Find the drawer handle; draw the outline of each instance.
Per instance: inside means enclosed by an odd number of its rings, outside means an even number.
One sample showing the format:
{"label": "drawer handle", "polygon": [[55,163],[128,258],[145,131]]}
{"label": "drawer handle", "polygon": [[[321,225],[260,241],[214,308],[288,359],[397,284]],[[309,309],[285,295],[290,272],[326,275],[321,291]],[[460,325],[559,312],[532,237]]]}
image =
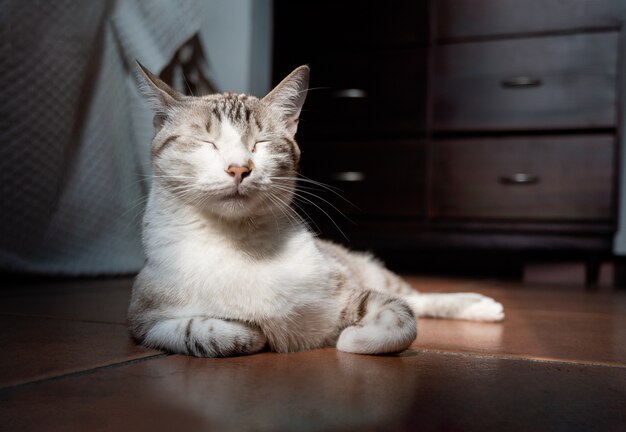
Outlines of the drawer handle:
{"label": "drawer handle", "polygon": [[506,88],[521,88],[536,87],[542,85],[542,79],[525,76],[513,77],[515,78],[506,79],[501,82],[502,86]]}
{"label": "drawer handle", "polygon": [[339,172],[331,174],[331,179],[336,181],[351,182],[363,182],[365,179],[365,175],[363,172],[351,171],[347,171],[345,172]]}
{"label": "drawer handle", "polygon": [[499,179],[501,183],[509,185],[529,185],[538,183],[541,180],[538,176],[530,174],[524,173],[517,173],[505,176],[501,176]]}
{"label": "drawer handle", "polygon": [[352,88],[337,90],[332,93],[333,98],[367,98],[367,93],[364,89]]}

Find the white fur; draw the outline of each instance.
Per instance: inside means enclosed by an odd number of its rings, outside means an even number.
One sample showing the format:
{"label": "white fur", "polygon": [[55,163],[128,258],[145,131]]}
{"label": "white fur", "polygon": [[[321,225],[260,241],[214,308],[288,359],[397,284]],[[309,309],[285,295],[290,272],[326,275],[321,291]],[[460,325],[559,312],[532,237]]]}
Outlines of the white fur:
{"label": "white fur", "polygon": [[[159,284],[150,295],[179,298],[181,305],[173,312],[180,317],[211,316],[268,324],[278,321],[293,325],[282,330],[290,335],[275,334],[271,336],[280,341],[296,339],[298,346],[319,346],[334,331],[334,323],[327,317],[339,314],[339,305],[333,304],[328,293],[332,288],[329,272],[332,268],[317,248],[311,233],[300,227],[284,226],[281,230],[285,238],[279,254],[258,259],[245,254],[227,233],[231,228],[228,221],[201,216],[191,207],[170,209],[156,187],[150,196],[146,217],[150,222],[144,234],[149,263],[141,273],[153,280],[158,280]],[[196,223],[200,217],[204,224]],[[300,322],[305,317],[309,323]]]}
{"label": "white fur", "polygon": [[458,319],[475,321],[496,322],[504,319],[504,313],[503,306],[499,303],[490,298],[480,294],[474,293],[470,293],[418,294],[416,293],[405,297],[406,300],[418,316]]}
{"label": "white fur", "polygon": [[391,352],[399,352],[409,347],[417,335],[417,330],[414,323],[407,323],[407,326],[399,329],[397,325],[397,316],[392,309],[381,310],[379,319],[363,326],[350,326],[343,330],[337,342],[336,348],[341,351],[362,354],[373,354]]}
{"label": "white fur", "polygon": [[[225,119],[220,122],[219,147],[219,151],[223,167],[223,171],[227,169],[230,165],[244,166],[248,164],[252,156],[250,149],[243,144],[241,135],[228,120]],[[230,178],[226,179],[231,182]]]}

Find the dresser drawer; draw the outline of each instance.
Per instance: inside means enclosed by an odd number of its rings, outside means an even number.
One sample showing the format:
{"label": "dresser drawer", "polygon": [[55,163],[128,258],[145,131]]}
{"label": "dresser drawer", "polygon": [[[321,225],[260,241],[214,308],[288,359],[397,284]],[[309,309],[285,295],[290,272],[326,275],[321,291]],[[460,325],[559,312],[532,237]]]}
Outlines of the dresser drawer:
{"label": "dresser drawer", "polygon": [[514,219],[521,220],[604,221],[613,220],[614,137],[610,135],[464,139],[436,141],[434,147],[432,176],[431,215],[437,218]]}
{"label": "dresser drawer", "polygon": [[436,131],[458,131],[599,128],[614,127],[616,123],[616,77],[618,46],[618,32],[530,38],[442,45],[436,48],[434,63],[434,127]]}
{"label": "dresser drawer", "polygon": [[412,48],[379,51],[349,52],[312,57],[309,62],[311,69],[311,86],[301,118],[301,136],[348,137],[368,137],[371,133],[400,134],[415,134],[424,133],[426,128],[427,56],[425,48]]}
{"label": "dresser drawer", "polygon": [[626,9],[622,0],[434,0],[437,35],[439,39],[500,35],[593,28],[619,27],[626,14]]}
{"label": "dresser drawer", "polygon": [[[382,140],[378,141],[313,142],[302,143],[302,171],[307,177],[330,185],[337,188],[342,196],[355,205],[351,205],[327,191],[315,191],[339,208],[344,213],[359,216],[393,215],[398,216],[419,216],[425,214],[426,166],[426,143],[418,140]],[[303,197],[312,199],[331,214],[338,214],[326,204],[303,193]],[[302,186],[313,186],[303,181]]]}
{"label": "dresser drawer", "polygon": [[[339,51],[377,47],[385,47],[416,44],[427,45],[428,35],[429,2],[425,0],[410,0],[394,1],[393,7],[381,7],[379,2],[374,0],[274,0],[274,21],[276,38],[274,47],[276,55],[293,57],[303,53]],[[294,40],[296,43],[298,52],[294,52]]]}

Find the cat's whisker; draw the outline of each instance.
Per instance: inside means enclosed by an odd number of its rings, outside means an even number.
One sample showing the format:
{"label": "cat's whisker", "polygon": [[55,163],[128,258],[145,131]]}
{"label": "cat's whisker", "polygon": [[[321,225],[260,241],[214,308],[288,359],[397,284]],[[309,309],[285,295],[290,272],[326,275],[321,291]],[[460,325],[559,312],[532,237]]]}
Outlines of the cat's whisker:
{"label": "cat's whisker", "polygon": [[[347,220],[353,223],[355,223],[349,217],[345,215],[342,211],[329,201],[325,199],[314,193],[302,190],[295,188],[295,189],[291,191],[294,192],[294,198],[304,198],[300,196],[299,197],[298,193],[306,194],[310,196],[314,197],[322,201],[330,206],[342,216]],[[272,186],[276,187],[280,187],[282,186],[274,185]],[[282,189],[285,190],[287,189]]]}
{"label": "cat's whisker", "polygon": [[304,208],[296,203],[292,203],[298,210],[306,216],[307,217],[303,220],[306,224],[306,226],[313,230],[314,229],[315,234],[320,234],[321,230],[318,225],[317,225],[313,219]]}
{"label": "cat's whisker", "polygon": [[[272,194],[275,198],[279,200],[287,210],[293,214],[301,223],[308,227],[309,227],[309,224],[307,220],[304,220],[302,216],[296,211],[292,208],[292,205],[294,205],[303,212],[312,223],[315,224],[312,220],[306,211],[296,204],[292,202],[290,203],[285,201],[281,199],[276,195]],[[319,231],[319,227],[315,225],[317,230]]]}
{"label": "cat's whisker", "polygon": [[302,182],[309,183],[322,188],[332,193],[340,198],[344,201],[349,204],[355,208],[360,210],[358,206],[353,203],[338,192],[343,190],[336,187],[317,181],[308,178],[308,177],[304,178],[296,177],[272,177],[272,180],[276,179],[279,180],[294,180],[298,182]]}
{"label": "cat's whisker", "polygon": [[[304,208],[297,203],[292,200],[290,203],[285,205],[289,205],[290,210],[294,212],[298,217],[307,227],[311,228],[312,224],[317,233],[320,233],[321,231],[318,225],[314,221],[313,219]],[[291,206],[297,207],[295,208],[301,212],[295,211]],[[306,218],[305,220],[300,213],[302,212]]]}
{"label": "cat's whisker", "polygon": [[192,188],[185,189],[172,192],[174,196],[182,201],[192,205],[198,205],[203,204],[212,197],[209,195],[207,196],[203,194],[199,194],[198,191]]}
{"label": "cat's whisker", "polygon": [[[296,201],[298,200],[304,203],[313,205],[324,212],[324,213],[331,221],[341,231],[335,222],[331,217],[312,201],[304,196],[298,195],[300,193],[304,193],[321,200],[322,201],[327,204],[331,207],[347,220],[355,225],[355,222],[343,213],[343,212],[330,202],[319,196],[310,192],[299,190],[285,189],[277,185],[273,185],[274,188],[288,192],[292,192],[294,200],[293,204],[296,205]],[[300,206],[297,207],[302,211],[305,210]],[[310,218],[308,214],[306,215]]]}
{"label": "cat's whisker", "polygon": [[[266,195],[283,214],[290,222],[293,228],[294,227],[293,223],[294,221],[294,217],[288,213],[290,212],[288,211],[293,210],[283,202],[277,197],[272,194],[268,194]],[[298,223],[297,219],[296,221],[296,225]]]}
{"label": "cat's whisker", "polygon": [[272,176],[272,179],[287,180],[301,181],[311,183],[317,185],[326,189],[341,191],[341,189],[335,186],[330,185],[316,180],[311,179],[299,173],[298,172],[298,176]]}
{"label": "cat's whisker", "polygon": [[[326,190],[321,188],[308,186],[305,186],[301,184],[298,184],[294,187],[298,190],[318,191],[319,192],[326,192]],[[277,182],[277,184],[286,185],[285,183]]]}
{"label": "cat's whisker", "polygon": [[228,191],[232,190],[232,186],[227,186],[208,188],[199,188],[195,185],[191,185],[183,184],[184,185],[173,186],[168,189],[175,194],[177,194],[189,192],[198,194],[209,198],[217,196],[221,192]]}
{"label": "cat's whisker", "polygon": [[169,188],[168,192],[172,194],[173,196],[180,197],[186,196],[193,195],[194,191],[195,191],[194,188],[188,185],[179,185],[181,186],[171,187]]}
{"label": "cat's whisker", "polygon": [[341,234],[347,241],[351,241],[349,239],[343,231],[331,216],[323,209],[318,205],[312,201],[303,197],[298,197],[299,199],[303,199],[307,202],[315,207],[323,213],[324,213],[337,229]]}
{"label": "cat's whisker", "polygon": [[299,221],[296,220],[286,211],[282,207],[279,203],[274,204],[281,210],[281,212],[287,219],[292,228],[293,228],[297,225]]}
{"label": "cat's whisker", "polygon": [[181,74],[181,75],[189,92],[189,93],[191,96],[195,96],[184,73]]}
{"label": "cat's whisker", "polygon": [[[329,219],[341,234],[348,242],[350,240],[349,239],[343,231],[331,216],[322,208],[314,202],[311,200],[305,197],[294,195],[295,198],[303,200],[312,205],[322,212]],[[348,218],[340,212],[344,217]],[[278,187],[279,186],[273,185],[274,187]],[[285,191],[284,188],[283,191]]]}
{"label": "cat's whisker", "polygon": [[170,188],[170,192],[175,196],[180,198],[184,198],[195,195],[196,190],[192,186],[184,185],[182,185],[182,186]]}
{"label": "cat's whisker", "polygon": [[306,226],[306,223],[298,213],[292,208],[290,204],[275,194],[271,194],[271,195],[276,201],[280,203],[282,209],[284,209],[287,214],[295,221],[296,221],[296,224],[304,223]]}
{"label": "cat's whisker", "polygon": [[[302,197],[295,197],[299,202],[304,205],[311,205],[315,207],[325,215],[332,223],[345,239],[349,241],[349,239],[333,218],[324,210],[318,205],[309,200]],[[308,215],[301,205],[297,204],[297,201],[292,204],[296,206]],[[318,231],[322,231],[316,225]],[[311,220],[313,219],[309,216],[308,216]]]}
{"label": "cat's whisker", "polygon": [[203,194],[190,194],[191,196],[193,205],[197,206],[198,207],[204,207],[206,203],[210,200],[211,196],[209,194],[208,196]]}
{"label": "cat's whisker", "polygon": [[271,213],[274,219],[276,225],[276,229],[280,232],[280,228],[279,223],[273,208],[275,205],[274,206],[270,200],[263,194],[259,194],[260,199],[269,210]]}
{"label": "cat's whisker", "polygon": [[144,206],[147,202],[149,198],[149,195],[144,195],[137,199],[131,205],[131,207],[122,212],[117,218],[124,218],[130,213],[134,211],[135,213],[124,229],[124,232],[127,232],[131,226],[135,224],[138,218],[144,214],[144,211],[141,211],[137,208]]}
{"label": "cat's whisker", "polygon": [[146,183],[150,181],[151,176],[143,175],[138,175],[139,178],[135,179],[132,183],[132,185],[136,185],[138,183]]}
{"label": "cat's whisker", "polygon": [[330,87],[313,87],[311,88],[310,88],[296,92],[296,94],[300,94],[305,93],[309,91],[318,90],[328,90],[332,88]]}
{"label": "cat's whisker", "polygon": [[312,179],[299,173],[297,178],[299,182],[304,182],[308,183],[313,184],[331,192],[338,196],[345,201],[355,207],[358,207],[348,200],[340,193],[344,191],[340,188]]}
{"label": "cat's whisker", "polygon": [[[291,205],[295,206],[298,210],[306,216],[307,220],[305,221],[308,226],[313,225],[316,232],[321,232],[320,228],[314,221],[314,220],[308,213],[303,206],[300,205],[294,200],[299,199],[306,203],[316,205],[309,200],[305,200],[298,196],[298,192],[308,193],[330,205],[335,210],[341,214],[345,218],[351,222],[355,223],[338,209],[338,208],[328,201],[316,195],[309,192],[301,191],[297,188],[301,186],[294,186],[283,184],[273,184],[267,185],[271,188],[292,194],[293,199]],[[324,212],[329,219],[337,226],[337,225],[328,214]],[[340,232],[342,230],[338,228]]]}
{"label": "cat's whisker", "polygon": [[149,195],[143,195],[131,202],[131,207],[123,211],[118,217],[124,217],[130,212],[134,210],[138,207],[146,203],[149,198]]}
{"label": "cat's whisker", "polygon": [[151,178],[165,178],[184,179],[194,179],[197,177],[191,176],[182,176],[164,175],[160,175],[156,176],[154,175],[146,176],[146,177]]}

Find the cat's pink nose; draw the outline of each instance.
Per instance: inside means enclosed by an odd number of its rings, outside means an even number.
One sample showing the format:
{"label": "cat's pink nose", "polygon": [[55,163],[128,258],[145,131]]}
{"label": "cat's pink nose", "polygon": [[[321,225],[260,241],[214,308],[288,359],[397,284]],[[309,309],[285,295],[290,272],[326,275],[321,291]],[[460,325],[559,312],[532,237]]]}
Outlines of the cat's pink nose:
{"label": "cat's pink nose", "polygon": [[231,177],[233,177],[238,184],[245,178],[250,175],[251,171],[250,167],[244,166],[230,165],[226,171]]}

